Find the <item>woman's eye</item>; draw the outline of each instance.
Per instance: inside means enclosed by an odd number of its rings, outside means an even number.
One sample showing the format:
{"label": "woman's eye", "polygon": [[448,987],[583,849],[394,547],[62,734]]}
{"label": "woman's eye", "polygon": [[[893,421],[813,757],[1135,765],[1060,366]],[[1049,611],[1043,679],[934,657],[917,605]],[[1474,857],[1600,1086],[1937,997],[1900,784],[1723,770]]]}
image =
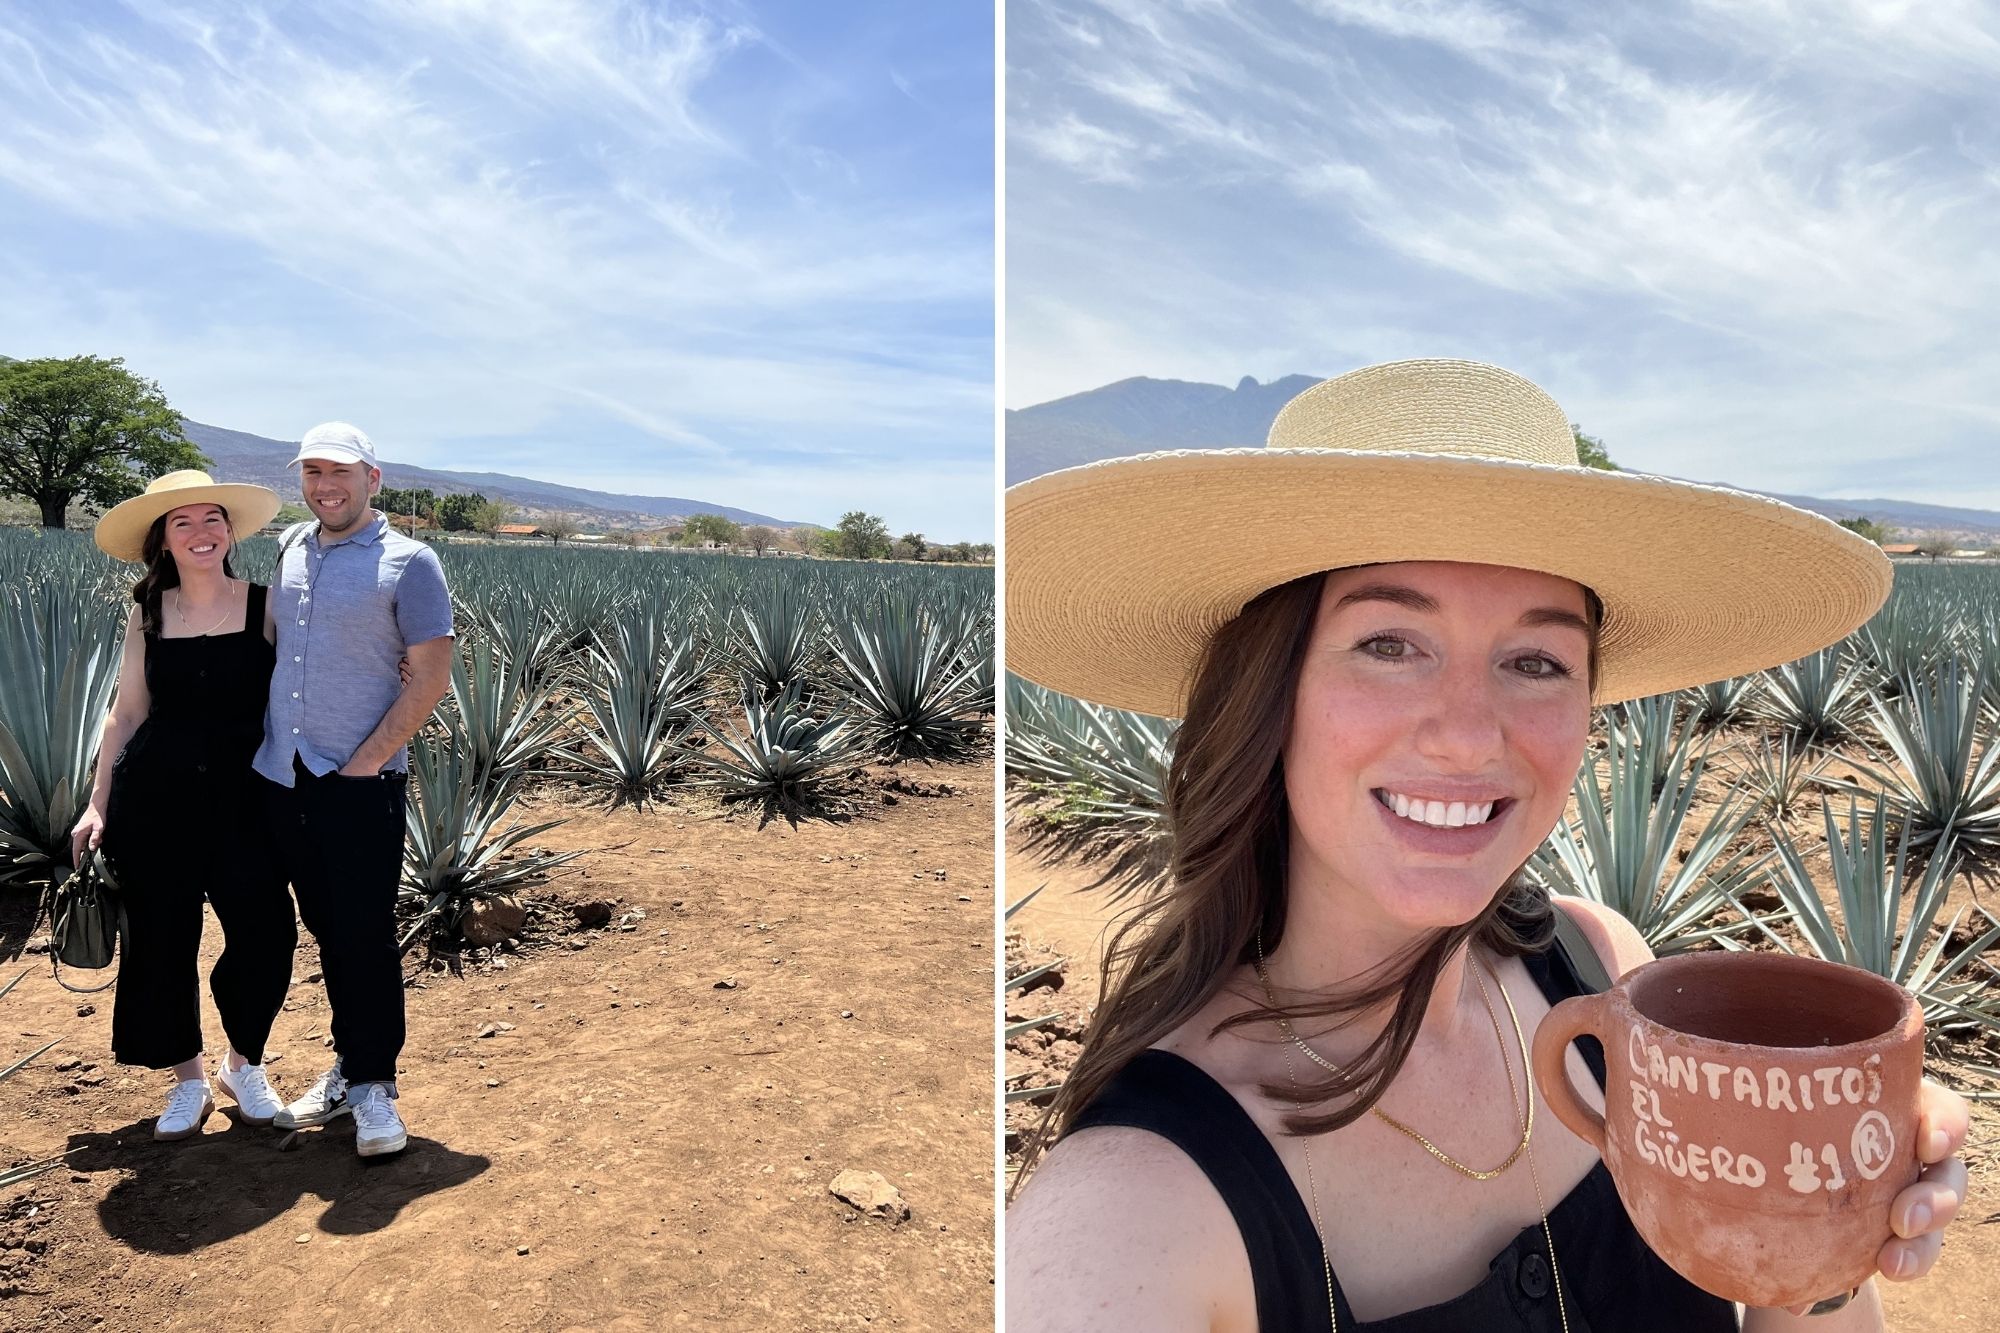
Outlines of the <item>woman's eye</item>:
{"label": "woman's eye", "polygon": [[1406,640],[1389,636],[1376,636],[1363,641],[1357,648],[1366,655],[1374,656],[1388,660],[1400,660],[1408,656],[1410,645]]}
{"label": "woman's eye", "polygon": [[1570,676],[1571,672],[1564,664],[1548,656],[1539,654],[1530,654],[1515,659],[1515,665],[1522,675],[1539,678],[1558,678]]}

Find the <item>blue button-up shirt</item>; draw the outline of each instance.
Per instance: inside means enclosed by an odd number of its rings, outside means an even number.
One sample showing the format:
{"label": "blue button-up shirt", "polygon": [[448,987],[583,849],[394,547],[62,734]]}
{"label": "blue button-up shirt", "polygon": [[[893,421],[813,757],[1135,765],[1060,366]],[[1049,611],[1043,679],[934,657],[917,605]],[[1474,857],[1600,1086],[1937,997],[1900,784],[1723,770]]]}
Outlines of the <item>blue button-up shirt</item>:
{"label": "blue button-up shirt", "polygon": [[[398,663],[410,646],[453,634],[451,600],[438,557],[428,546],[393,530],[379,514],[352,537],[321,546],[317,523],[283,553],[270,595],[276,628],[276,656],[263,742],[253,764],[258,773],[285,786],[293,785],[293,756],[321,777],[344,765],[374,731],[401,691]],[[385,771],[407,769],[407,746],[385,764]]]}

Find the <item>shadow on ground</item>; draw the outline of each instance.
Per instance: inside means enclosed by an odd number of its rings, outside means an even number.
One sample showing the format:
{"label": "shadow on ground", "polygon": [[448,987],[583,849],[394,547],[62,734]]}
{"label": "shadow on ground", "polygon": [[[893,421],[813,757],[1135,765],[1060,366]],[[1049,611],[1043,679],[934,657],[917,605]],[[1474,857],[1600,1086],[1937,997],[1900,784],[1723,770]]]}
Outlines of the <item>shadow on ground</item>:
{"label": "shadow on ground", "polygon": [[364,1161],[354,1151],[352,1126],[343,1120],[323,1130],[299,1132],[291,1150],[280,1150],[283,1133],[230,1120],[227,1131],[213,1129],[196,1139],[166,1143],[153,1141],[151,1117],[109,1132],[71,1135],[65,1166],[74,1173],[123,1173],[97,1207],[105,1233],[138,1251],[168,1255],[188,1254],[259,1228],[310,1195],[328,1201],[316,1224],[323,1233],[348,1235],[372,1232],[388,1226],[414,1199],[464,1184],[489,1168],[489,1158],[456,1152],[435,1141],[413,1136],[403,1154]]}

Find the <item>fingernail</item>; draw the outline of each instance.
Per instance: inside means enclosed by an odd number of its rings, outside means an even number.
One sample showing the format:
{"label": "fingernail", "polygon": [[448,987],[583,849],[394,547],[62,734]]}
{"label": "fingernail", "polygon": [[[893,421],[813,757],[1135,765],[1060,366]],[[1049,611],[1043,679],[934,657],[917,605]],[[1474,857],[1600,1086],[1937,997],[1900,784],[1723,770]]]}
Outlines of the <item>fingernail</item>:
{"label": "fingernail", "polygon": [[1947,1153],[1948,1138],[1944,1131],[1937,1129],[1932,1129],[1927,1136],[1925,1157],[1927,1161],[1935,1162],[1943,1159]]}
{"label": "fingernail", "polygon": [[1905,1230],[1908,1235],[1915,1236],[1922,1233],[1929,1225],[1932,1215],[1932,1210],[1928,1205],[1918,1204],[1909,1209],[1906,1220]]}
{"label": "fingernail", "polygon": [[1913,1275],[1916,1265],[1915,1258],[1907,1249],[1898,1252],[1891,1277],[1901,1279]]}

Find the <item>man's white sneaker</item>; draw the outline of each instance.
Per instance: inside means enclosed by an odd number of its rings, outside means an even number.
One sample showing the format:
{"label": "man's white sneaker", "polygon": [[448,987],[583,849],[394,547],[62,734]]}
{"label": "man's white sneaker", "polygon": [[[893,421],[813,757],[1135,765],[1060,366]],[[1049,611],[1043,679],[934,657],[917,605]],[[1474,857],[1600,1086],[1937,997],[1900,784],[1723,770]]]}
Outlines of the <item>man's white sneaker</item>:
{"label": "man's white sneaker", "polygon": [[289,1129],[322,1125],[349,1112],[347,1081],[341,1072],[341,1064],[337,1061],[298,1099],[276,1112],[273,1122],[278,1128]]}
{"label": "man's white sneaker", "polygon": [[393,1084],[377,1082],[355,1085],[347,1099],[355,1120],[357,1153],[364,1157],[397,1153],[407,1146],[407,1133],[394,1104],[396,1095]]}
{"label": "man's white sneaker", "polygon": [[182,1140],[197,1133],[206,1119],[214,1111],[214,1103],[206,1077],[178,1081],[170,1094],[166,1108],[157,1119],[153,1136],[155,1140],[168,1141]]}
{"label": "man's white sneaker", "polygon": [[262,1065],[246,1065],[231,1071],[226,1060],[216,1074],[216,1082],[239,1106],[241,1119],[249,1125],[270,1126],[285,1106],[270,1085]]}

